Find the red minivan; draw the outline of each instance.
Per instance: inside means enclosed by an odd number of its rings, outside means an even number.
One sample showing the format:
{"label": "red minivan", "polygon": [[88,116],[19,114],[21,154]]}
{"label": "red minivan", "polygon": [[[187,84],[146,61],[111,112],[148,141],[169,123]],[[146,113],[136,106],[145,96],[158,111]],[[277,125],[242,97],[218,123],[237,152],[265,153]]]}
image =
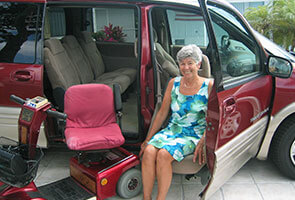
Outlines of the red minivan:
{"label": "red minivan", "polygon": [[[197,44],[209,59],[207,77],[214,80],[214,88],[209,98],[207,118],[206,150],[207,156],[207,164],[210,174],[210,180],[203,193],[203,199],[207,198],[242,167],[250,158],[266,159],[270,156],[285,175],[295,179],[295,135],[292,131],[295,127],[295,74],[293,70],[295,58],[276,45],[256,33],[238,11],[224,0],[174,1],[130,0],[0,0],[0,121],[1,135],[17,140],[17,121],[20,109],[17,105],[9,101],[9,95],[14,94],[23,98],[31,98],[37,96],[45,96],[59,111],[63,111],[63,97],[66,90],[73,85],[89,83],[97,83],[111,85],[115,83],[120,85],[123,102],[122,132],[126,140],[125,146],[138,147],[145,138],[153,117],[161,104],[166,85],[171,78],[180,75],[175,58],[178,50],[186,44]],[[48,118],[42,127],[39,142],[39,146],[52,148],[57,145],[63,145],[64,137],[63,133],[64,121]],[[104,100],[98,98],[97,103]]]}

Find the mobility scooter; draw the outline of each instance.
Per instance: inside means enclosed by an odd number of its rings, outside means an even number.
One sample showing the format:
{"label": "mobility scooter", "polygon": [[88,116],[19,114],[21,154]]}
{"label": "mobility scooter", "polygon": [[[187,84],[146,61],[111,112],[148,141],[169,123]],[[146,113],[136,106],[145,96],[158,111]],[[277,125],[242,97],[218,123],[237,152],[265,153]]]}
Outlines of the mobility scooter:
{"label": "mobility scooter", "polygon": [[38,148],[37,143],[40,126],[47,117],[53,117],[66,120],[65,135],[65,141],[70,150],[77,151],[77,154],[70,159],[70,173],[73,184],[77,184],[81,188],[99,200],[105,199],[115,195],[116,193],[123,198],[131,198],[135,196],[140,192],[142,187],[141,178],[141,173],[136,167],[140,162],[136,155],[120,147],[125,141],[118,124],[120,120],[120,113],[122,106],[119,86],[115,84],[113,89],[106,85],[100,84],[86,84],[72,86],[66,91],[64,100],[65,106],[64,110],[65,114],[54,110],[46,98],[38,96],[32,99],[23,100],[19,97],[12,95],[11,100],[21,105],[21,110],[18,123],[19,141],[7,141],[10,139],[0,137],[0,200],[53,199],[38,189],[33,181],[36,175],[40,161],[43,155],[42,149]]}

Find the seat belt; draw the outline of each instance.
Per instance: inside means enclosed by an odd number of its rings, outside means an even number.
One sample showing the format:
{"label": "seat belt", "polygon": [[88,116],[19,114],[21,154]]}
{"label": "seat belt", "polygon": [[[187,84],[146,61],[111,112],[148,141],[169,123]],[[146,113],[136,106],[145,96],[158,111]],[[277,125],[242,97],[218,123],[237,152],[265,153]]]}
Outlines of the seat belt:
{"label": "seat belt", "polygon": [[[156,98],[157,100],[154,112],[152,117],[150,126],[148,131],[150,131],[151,125],[152,125],[156,115],[160,108],[163,100],[163,96],[161,92],[161,88],[160,73],[162,73],[163,70],[159,63],[158,63],[157,59],[154,60],[156,61],[157,83]],[[162,72],[161,70],[162,69]]]}
{"label": "seat belt", "polygon": [[157,103],[159,102],[161,103],[163,99],[162,90],[160,78],[160,73],[163,73],[163,70],[161,66],[158,62],[156,58],[156,63],[157,79],[157,92],[156,90]]}

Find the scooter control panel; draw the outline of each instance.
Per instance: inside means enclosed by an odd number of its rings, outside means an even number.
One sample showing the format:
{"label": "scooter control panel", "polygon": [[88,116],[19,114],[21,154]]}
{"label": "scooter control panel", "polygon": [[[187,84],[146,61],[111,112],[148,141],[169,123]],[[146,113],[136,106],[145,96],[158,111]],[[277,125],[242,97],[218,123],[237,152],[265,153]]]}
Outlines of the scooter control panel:
{"label": "scooter control panel", "polygon": [[38,108],[46,104],[47,102],[48,104],[48,100],[46,98],[39,96],[38,96],[34,97],[34,98],[27,101],[26,100],[26,105],[34,108]]}

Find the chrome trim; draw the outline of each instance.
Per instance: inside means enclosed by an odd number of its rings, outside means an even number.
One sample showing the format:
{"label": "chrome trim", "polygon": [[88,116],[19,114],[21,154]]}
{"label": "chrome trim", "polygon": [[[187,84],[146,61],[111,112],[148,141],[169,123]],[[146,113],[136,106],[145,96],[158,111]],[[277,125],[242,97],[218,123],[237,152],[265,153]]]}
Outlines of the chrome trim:
{"label": "chrome trim", "polygon": [[293,141],[293,142],[290,149],[290,158],[294,166],[295,164],[295,141]]}
{"label": "chrome trim", "polygon": [[275,132],[283,120],[290,115],[294,113],[295,113],[295,103],[292,103],[282,109],[275,115],[271,117],[269,126],[264,140],[259,151],[258,156],[257,154],[257,159],[264,160],[266,160],[268,156],[269,149],[270,147],[271,141],[275,133]]}
{"label": "chrome trim", "polygon": [[98,174],[102,173],[107,170],[125,161],[134,156],[133,155],[133,154],[117,162],[102,170],[98,172]]}
{"label": "chrome trim", "polygon": [[228,180],[250,159],[255,156],[258,150],[260,141],[262,138],[268,118],[269,117],[265,116],[253,125],[241,133],[216,151],[215,150],[215,155],[216,159],[214,164],[213,175],[209,183],[209,186],[205,192],[202,198],[203,200],[207,199],[212,195]]}

